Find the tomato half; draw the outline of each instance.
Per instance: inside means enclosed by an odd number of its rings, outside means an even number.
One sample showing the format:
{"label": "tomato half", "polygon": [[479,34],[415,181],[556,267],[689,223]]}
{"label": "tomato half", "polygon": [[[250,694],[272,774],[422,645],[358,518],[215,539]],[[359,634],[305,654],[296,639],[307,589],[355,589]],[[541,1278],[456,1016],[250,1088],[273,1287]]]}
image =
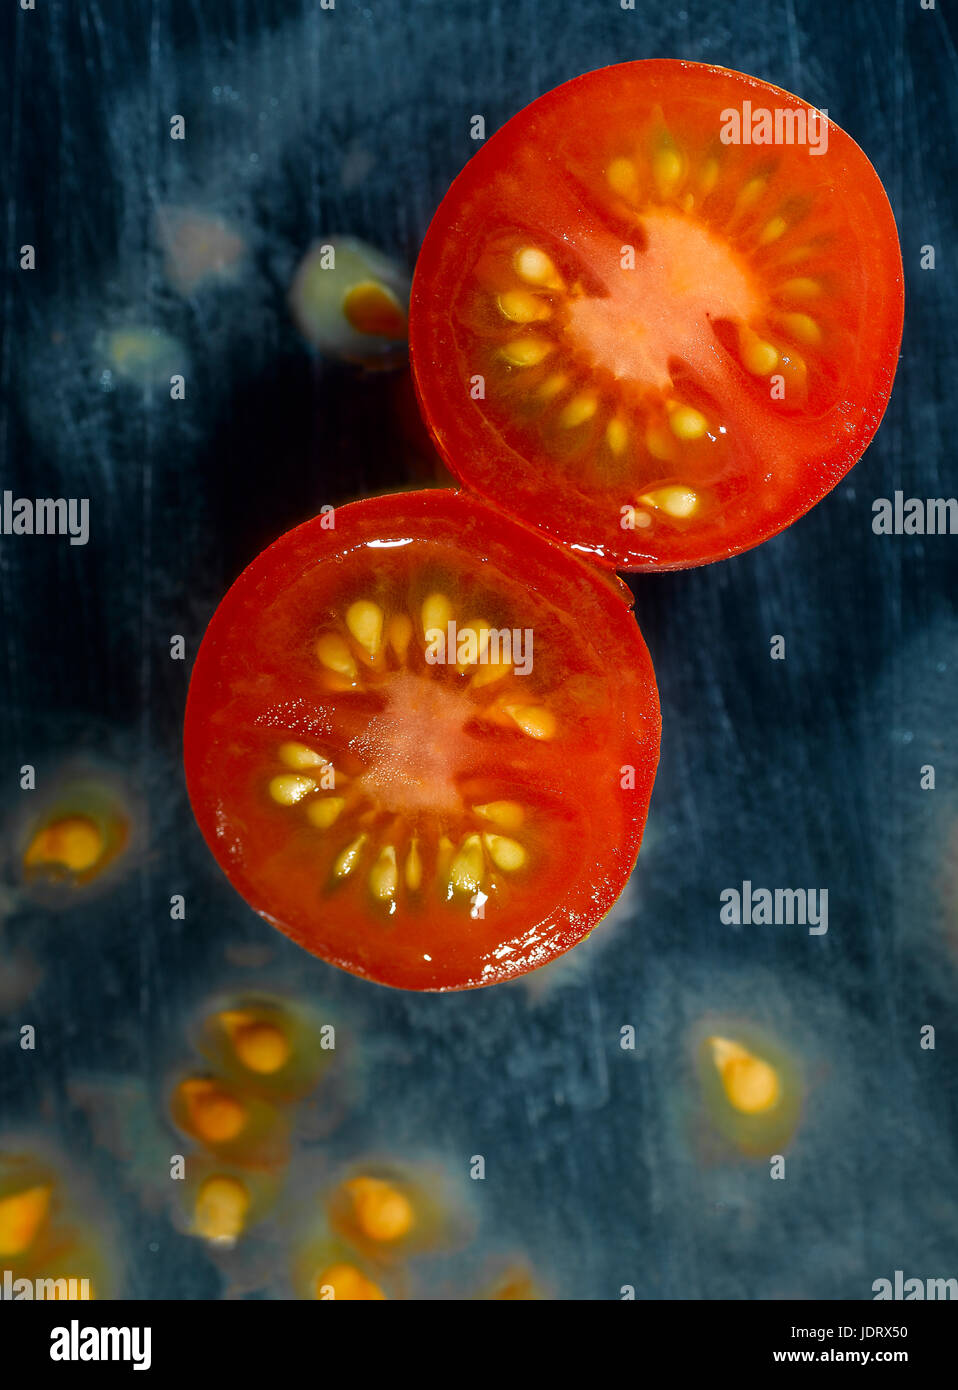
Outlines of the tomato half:
{"label": "tomato half", "polygon": [[580,76],[529,105],[483,145],[454,183],[428,230],[414,277],[409,326],[413,370],[425,418],[448,465],[461,481],[600,562],[626,569],[673,569],[712,561],[749,548],[783,529],[824,496],[860,457],[880,422],[891,389],[902,331],[903,281],[897,230],[884,190],[868,159],[848,135],[793,95],[743,74],[707,65],[656,59],[623,64]]}
{"label": "tomato half", "polygon": [[542,965],[586,936],[613,904],[636,861],[657,762],[660,720],[653,670],[621,580],[595,571],[544,538],[461,493],[440,490],[372,498],[313,519],[281,537],[242,573],[215,613],[196,659],[186,712],[185,757],[191,803],[208,844],[235,888],[268,921],[327,962],[381,983],[410,989],[457,990],[498,982]]}

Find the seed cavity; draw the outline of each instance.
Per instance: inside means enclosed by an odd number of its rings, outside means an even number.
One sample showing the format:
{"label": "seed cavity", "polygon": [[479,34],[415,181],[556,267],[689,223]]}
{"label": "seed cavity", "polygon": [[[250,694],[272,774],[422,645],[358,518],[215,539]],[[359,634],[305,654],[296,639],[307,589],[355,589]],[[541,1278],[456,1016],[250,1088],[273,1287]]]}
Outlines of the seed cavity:
{"label": "seed cavity", "polygon": [[[503,799],[470,804],[452,777],[447,788],[429,789],[447,765],[449,740],[460,728],[465,751],[486,721],[511,726],[533,740],[553,739],[558,724],[552,710],[512,688],[515,666],[492,647],[493,623],[483,615],[458,624],[457,640],[446,661],[430,662],[435,629],[446,635],[457,614],[451,593],[438,585],[404,612],[364,597],[350,601],[341,614],[342,630],[328,629],[313,644],[326,670],[352,677],[356,687],[363,668],[362,701],[373,700],[363,740],[352,745],[345,761],[358,757],[364,769],[336,772],[326,751],[290,736],[278,743],[277,756],[284,769],[267,782],[270,799],[287,808],[301,807],[302,824],[326,833],[341,821],[349,823],[338,842],[315,848],[328,865],[329,885],[353,878],[393,915],[402,896],[438,891],[449,902],[466,894],[473,899],[471,915],[482,917],[490,872],[516,873],[528,863],[528,850],[514,837],[527,815],[520,801]],[[285,1063],[290,1043],[274,1025],[252,1014],[232,1011],[221,1016],[237,1055],[250,1070],[265,1072]],[[417,616],[428,641],[425,649],[413,645]],[[511,683],[498,697],[484,698],[484,686]],[[388,843],[379,829],[389,812]],[[349,790],[331,795],[341,776]],[[598,396],[589,398],[589,409],[597,408]]]}
{"label": "seed cavity", "polygon": [[[660,464],[683,460],[683,447],[708,438],[719,447],[709,451],[709,469],[730,473],[738,467],[724,428],[695,406],[668,397],[678,387],[655,328],[660,317],[671,327],[672,313],[658,314],[656,276],[660,260],[669,269],[669,301],[688,296],[693,302],[685,321],[676,313],[676,336],[688,330],[687,350],[676,342],[675,353],[695,366],[699,326],[706,332],[712,304],[699,302],[710,264],[725,301],[716,317],[738,325],[737,360],[750,375],[766,379],[781,371],[786,376],[786,392],[771,395],[794,409],[807,399],[806,369],[789,347],[818,347],[828,331],[804,310],[827,288],[811,275],[819,263],[821,243],[798,245],[803,201],[780,196],[774,156],[743,182],[737,162],[713,141],[707,154],[686,152],[660,123],[644,145],[607,159],[600,169],[610,207],[635,224],[636,236],[622,235],[644,261],[638,294],[626,287],[622,305],[597,306],[608,295],[590,289],[571,267],[565,284],[551,256],[537,245],[516,243],[501,252],[499,284],[487,294],[500,315],[495,333],[500,379],[509,378],[507,399],[514,402],[517,426],[537,429],[563,468],[572,468],[574,450],[586,467],[612,466],[621,483],[628,462],[645,463],[642,446]],[[663,506],[618,512],[623,524],[639,528],[652,523],[651,511],[668,512]],[[683,217],[702,226],[703,240],[679,225]],[[725,237],[729,259],[727,276],[718,242]],[[641,291],[642,274],[650,278],[648,305]],[[711,197],[724,183],[725,197]],[[767,322],[762,306],[772,304]]]}

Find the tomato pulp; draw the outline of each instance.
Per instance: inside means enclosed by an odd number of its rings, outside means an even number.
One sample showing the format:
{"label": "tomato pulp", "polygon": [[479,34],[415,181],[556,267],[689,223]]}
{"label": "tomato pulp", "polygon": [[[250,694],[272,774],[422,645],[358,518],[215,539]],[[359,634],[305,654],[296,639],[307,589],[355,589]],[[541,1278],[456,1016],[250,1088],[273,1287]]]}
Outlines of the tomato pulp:
{"label": "tomato pulp", "polygon": [[728,69],[672,60],[624,63],[580,76],[530,104],[484,144],[452,185],[427,232],[414,277],[410,314],[410,355],[423,414],[447,465],[462,482],[600,563],[629,570],[673,569],[709,562],[745,550],[785,528],[821,499],[860,457],[882,419],[897,362],[903,317],[902,263],[894,219],[878,176],[853,139],[793,94]]}
{"label": "tomato pulp", "polygon": [[658,757],[660,719],[653,671],[622,581],[592,569],[545,538],[462,493],[435,490],[369,499],[315,518],[283,536],[245,569],[215,613],[196,659],[186,712],[185,757],[190,797],[201,831],[232,884],[261,915],[312,953],[359,976],[403,988],[445,990],[488,985],[526,972],[574,946],[603,917],[622,890],[638,853]]}

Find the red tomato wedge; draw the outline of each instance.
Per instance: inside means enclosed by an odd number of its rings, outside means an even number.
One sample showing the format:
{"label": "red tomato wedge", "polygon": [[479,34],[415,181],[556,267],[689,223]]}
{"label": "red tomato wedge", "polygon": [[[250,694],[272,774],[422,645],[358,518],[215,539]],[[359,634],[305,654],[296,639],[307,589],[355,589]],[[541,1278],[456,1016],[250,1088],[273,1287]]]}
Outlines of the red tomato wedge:
{"label": "red tomato wedge", "polygon": [[423,413],[440,451],[459,480],[600,563],[635,570],[673,569],[714,561],[749,548],[787,527],[825,495],[860,457],[881,421],[892,385],[903,325],[903,278],[896,224],[877,173],[852,138],[795,96],[743,74],[691,62],[651,60],[622,64],[583,75],[533,102],[486,142],[455,181],[427,231],[414,278],[410,318],[411,358]]}
{"label": "red tomato wedge", "polygon": [[359,501],[297,527],[260,554],[234,584],[215,613],[196,659],[186,711],[185,756],[190,798],[203,835],[234,887],[268,921],[325,961],[380,983],[409,989],[452,990],[495,984],[543,964],[584,938],[614,903],[634,867],[658,758],[660,719],[654,674],[622,581],[590,568],[551,542],[463,493],[435,490]]}

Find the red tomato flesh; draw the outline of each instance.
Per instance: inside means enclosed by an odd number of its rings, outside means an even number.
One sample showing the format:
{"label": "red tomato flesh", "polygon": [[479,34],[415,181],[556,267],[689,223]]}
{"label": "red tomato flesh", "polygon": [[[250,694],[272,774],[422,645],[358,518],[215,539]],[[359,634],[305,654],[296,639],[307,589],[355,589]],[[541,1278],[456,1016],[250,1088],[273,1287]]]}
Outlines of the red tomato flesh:
{"label": "red tomato flesh", "polygon": [[414,278],[410,316],[411,362],[424,416],[449,467],[462,482],[601,563],[633,570],[674,569],[725,558],[778,533],[822,498],[860,457],[881,421],[897,364],[903,317],[902,265],[894,218],[875,170],[851,137],[788,92],[727,69],[669,60],[621,64],[581,76],[532,103],[482,146],[448,192],[426,235]]}
{"label": "red tomato flesh", "polygon": [[216,611],[197,656],[186,709],[185,756],[191,803],[207,842],[232,884],[261,915],[312,953],[355,974],[401,988],[445,990],[482,986],[517,976],[566,951],[590,932],[620,894],[638,853],[657,761],[660,721],[654,674],[622,581],[595,571],[544,538],[463,494],[439,490],[367,499],[314,519],[281,537],[246,568]]}

